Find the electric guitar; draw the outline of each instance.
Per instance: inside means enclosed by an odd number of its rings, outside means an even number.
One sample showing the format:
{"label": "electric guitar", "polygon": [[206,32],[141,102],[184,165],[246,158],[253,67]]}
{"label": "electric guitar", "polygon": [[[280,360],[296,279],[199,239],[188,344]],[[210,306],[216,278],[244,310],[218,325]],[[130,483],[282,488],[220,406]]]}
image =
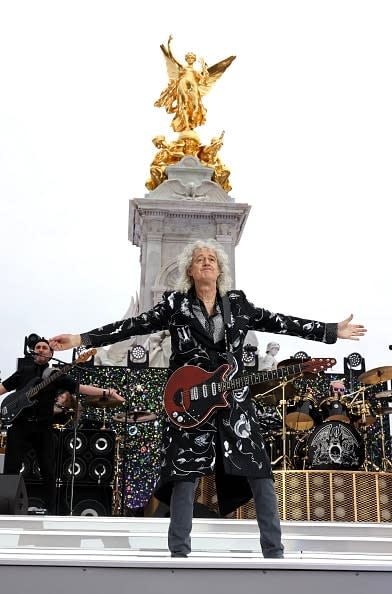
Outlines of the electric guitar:
{"label": "electric guitar", "polygon": [[1,415],[6,423],[12,423],[24,409],[33,406],[37,400],[32,400],[38,393],[60,377],[68,372],[73,367],[86,361],[96,354],[96,348],[85,352],[75,361],[56,370],[42,381],[38,378],[34,378],[28,382],[24,388],[13,392],[4,398],[1,404]]}
{"label": "electric guitar", "polygon": [[269,371],[262,371],[233,378],[228,378],[232,369],[230,365],[224,364],[212,372],[208,372],[196,366],[191,365],[178,368],[170,377],[166,384],[164,394],[164,407],[171,422],[182,428],[194,428],[206,421],[211,414],[218,408],[225,408],[229,406],[226,395],[229,390],[239,389],[272,380],[283,380],[289,376],[300,374],[304,372],[311,373],[317,373],[335,365],[337,360],[330,358],[317,358]]}

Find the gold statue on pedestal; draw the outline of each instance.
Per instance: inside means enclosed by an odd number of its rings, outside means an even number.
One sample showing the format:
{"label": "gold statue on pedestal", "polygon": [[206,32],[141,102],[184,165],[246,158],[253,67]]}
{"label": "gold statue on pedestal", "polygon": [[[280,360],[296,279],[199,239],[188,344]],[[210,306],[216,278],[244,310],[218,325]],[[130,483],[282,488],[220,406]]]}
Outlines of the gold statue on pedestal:
{"label": "gold statue on pedestal", "polygon": [[227,192],[231,190],[228,180],[230,172],[219,158],[218,153],[223,144],[223,133],[218,137],[212,139],[210,145],[202,145],[198,136],[194,129],[204,124],[206,120],[206,109],[202,102],[202,97],[207,94],[214,84],[234,60],[236,56],[231,56],[208,68],[203,58],[199,59],[201,69],[195,69],[196,55],[190,52],[185,55],[186,65],[182,65],[172,54],[171,46],[172,36],[168,39],[167,46],[160,46],[165,58],[169,77],[169,83],[155,103],[156,107],[165,107],[167,113],[175,114],[171,124],[174,131],[179,133],[178,139],[167,143],[165,136],[160,135],[151,140],[158,150],[150,166],[150,178],[145,185],[151,191],[167,179],[165,167],[175,164],[185,156],[193,156],[198,158],[202,165],[215,169],[212,179]]}
{"label": "gold statue on pedestal", "polygon": [[186,65],[182,65],[172,54],[171,46],[172,36],[170,36],[166,48],[162,43],[161,49],[165,57],[169,79],[168,85],[155,103],[155,107],[165,107],[166,112],[176,114],[171,124],[175,133],[193,129],[204,124],[206,120],[206,110],[202,102],[202,97],[207,94],[215,83],[234,60],[236,56],[231,56],[210,67],[206,65],[204,59],[198,59],[202,69],[195,70],[196,55],[190,52],[185,55]]}

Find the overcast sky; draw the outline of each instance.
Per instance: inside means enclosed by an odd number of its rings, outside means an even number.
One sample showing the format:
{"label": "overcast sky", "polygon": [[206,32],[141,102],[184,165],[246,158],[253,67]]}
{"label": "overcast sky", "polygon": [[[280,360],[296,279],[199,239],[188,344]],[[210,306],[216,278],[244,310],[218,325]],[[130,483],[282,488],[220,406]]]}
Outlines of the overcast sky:
{"label": "overcast sky", "polygon": [[[332,346],[279,337],[282,360],[301,349],[314,356],[337,357],[340,372],[344,356],[357,351],[365,357],[367,369],[392,364],[392,333],[390,297],[392,118],[392,5],[390,0],[235,1],[149,2],[82,0],[1,0],[0,5],[0,113],[1,318],[0,371],[3,379],[13,372],[26,335],[33,332],[48,336],[61,332],[79,332],[122,318],[140,283],[139,250],[127,240],[129,199],[143,197],[154,150],[151,140],[158,133],[174,139],[168,114],[153,105],[168,81],[160,44],[173,34],[172,51],[181,62],[188,51],[193,51],[210,65],[232,54],[238,57],[206,97],[207,124],[198,130],[203,143],[225,130],[225,144],[220,155],[231,171],[232,197],[253,206],[236,253],[237,287],[242,288],[253,302],[270,310],[328,321],[339,321],[351,313],[368,328],[368,336],[359,342],[342,341]],[[262,352],[271,335],[260,335],[260,347]],[[61,354],[70,361],[71,353]]]}

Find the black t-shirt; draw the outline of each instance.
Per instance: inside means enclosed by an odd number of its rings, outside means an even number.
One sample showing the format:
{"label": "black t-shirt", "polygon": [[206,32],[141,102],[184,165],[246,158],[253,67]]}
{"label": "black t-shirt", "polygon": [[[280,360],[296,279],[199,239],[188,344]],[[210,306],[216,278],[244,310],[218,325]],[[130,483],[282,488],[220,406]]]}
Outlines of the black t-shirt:
{"label": "black t-shirt", "polygon": [[[15,390],[17,391],[32,387],[44,381],[50,380],[48,385],[37,393],[32,400],[34,406],[29,406],[22,411],[17,417],[14,422],[15,423],[28,419],[35,419],[38,421],[51,421],[53,414],[53,406],[55,398],[59,390],[67,390],[73,393],[76,388],[76,381],[68,375],[62,374],[57,377],[56,368],[45,373],[44,379],[42,379],[45,370],[50,368],[48,364],[39,365],[32,362],[26,364],[2,382],[3,385],[8,392]],[[49,379],[45,374],[50,373]]]}

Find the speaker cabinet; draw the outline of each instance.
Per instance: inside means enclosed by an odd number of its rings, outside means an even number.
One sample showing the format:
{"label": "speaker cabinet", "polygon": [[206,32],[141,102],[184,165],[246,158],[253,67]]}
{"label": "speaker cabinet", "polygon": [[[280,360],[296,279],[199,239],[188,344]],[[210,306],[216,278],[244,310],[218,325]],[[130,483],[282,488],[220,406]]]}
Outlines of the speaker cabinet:
{"label": "speaker cabinet", "polygon": [[0,475],[0,514],[18,515],[27,514],[28,502],[27,493],[23,477],[19,474],[17,475]]}
{"label": "speaker cabinet", "polygon": [[112,512],[112,483],[114,475],[115,440],[115,432],[108,430],[83,429],[76,432],[69,430],[63,430],[61,459],[58,468],[58,482],[59,486],[58,509],[58,515],[93,516],[109,516]]}
{"label": "speaker cabinet", "polygon": [[91,485],[74,485],[73,494],[70,483],[59,486],[58,511],[58,515],[87,516],[110,516],[112,513],[112,488],[109,486],[102,486],[98,488]]}
{"label": "speaker cabinet", "polygon": [[[75,432],[71,429],[55,429],[55,456],[57,495],[56,514],[61,515],[104,515],[111,515],[112,509],[112,490],[111,485],[114,475],[115,439],[115,432],[108,430],[83,429]],[[32,448],[26,453],[23,466],[23,474],[28,494],[28,506],[40,508],[45,507],[41,493],[42,481],[35,452]]]}
{"label": "speaker cabinet", "polygon": [[76,483],[86,485],[109,485],[113,479],[114,471],[115,437],[115,432],[107,430],[89,430],[85,429],[77,432],[75,437],[75,432],[66,430],[63,435],[62,456],[58,476],[59,480],[67,482],[73,478]]}

